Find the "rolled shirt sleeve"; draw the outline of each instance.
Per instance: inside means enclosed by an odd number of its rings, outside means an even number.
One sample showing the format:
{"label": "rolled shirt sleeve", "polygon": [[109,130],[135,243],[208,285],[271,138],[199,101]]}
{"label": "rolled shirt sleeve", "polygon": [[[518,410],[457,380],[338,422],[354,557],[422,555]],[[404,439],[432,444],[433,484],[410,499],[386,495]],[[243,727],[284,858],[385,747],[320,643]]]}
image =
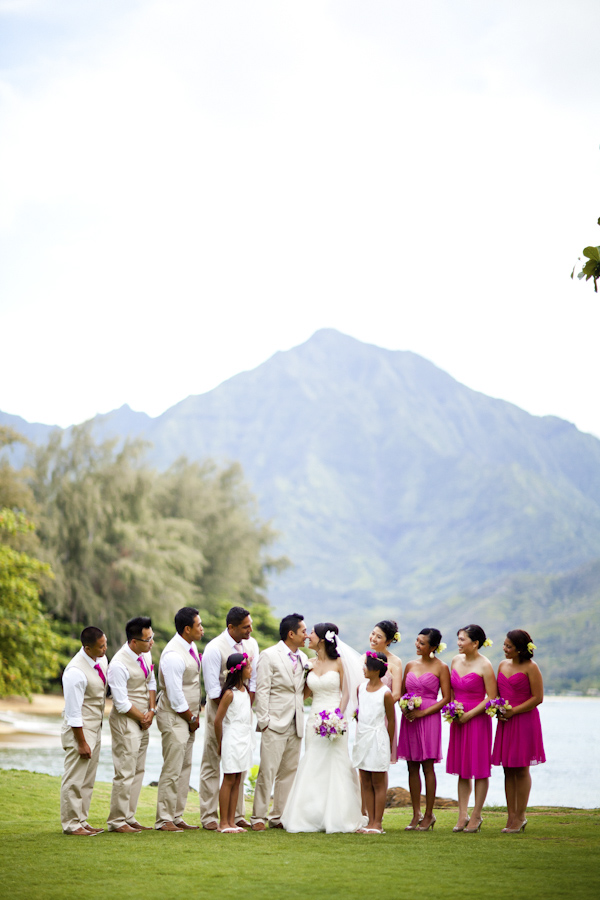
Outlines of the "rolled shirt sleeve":
{"label": "rolled shirt sleeve", "polygon": [[168,698],[172,708],[176,712],[180,713],[188,710],[189,706],[184,694],[182,685],[185,668],[185,662],[177,653],[172,652],[163,653],[160,665],[163,679]]}
{"label": "rolled shirt sleeve", "polygon": [[260,651],[257,642],[254,638],[250,637],[247,642],[250,646],[251,653],[249,654],[252,658],[252,670],[250,679],[248,685],[249,692],[256,693],[258,659]]}
{"label": "rolled shirt sleeve", "polygon": [[63,677],[63,689],[65,704],[64,716],[65,720],[70,727],[83,727],[82,710],[87,682],[85,675],[81,670],[73,666],[65,671]]}
{"label": "rolled shirt sleeve", "polygon": [[118,661],[113,660],[109,666],[107,680],[111,690],[114,705],[118,713],[125,714],[130,710],[133,704],[129,699],[127,686],[129,678],[129,674],[125,666]]}
{"label": "rolled shirt sleeve", "polygon": [[202,670],[206,694],[211,700],[218,700],[221,692],[220,680],[221,662],[221,651],[211,640],[205,649],[202,658]]}

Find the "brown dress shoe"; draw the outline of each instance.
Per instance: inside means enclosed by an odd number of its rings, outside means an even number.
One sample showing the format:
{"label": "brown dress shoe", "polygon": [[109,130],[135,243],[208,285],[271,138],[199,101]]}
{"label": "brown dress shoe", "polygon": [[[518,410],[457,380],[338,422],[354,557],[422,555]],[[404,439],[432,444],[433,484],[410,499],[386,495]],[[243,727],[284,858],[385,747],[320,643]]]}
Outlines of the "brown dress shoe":
{"label": "brown dress shoe", "polygon": [[256,822],[251,826],[253,831],[265,831],[266,829],[265,824],[262,822]]}
{"label": "brown dress shoe", "polygon": [[141,833],[141,829],[135,828],[130,825],[126,823],[125,824],[116,828],[108,829],[111,831],[117,833],[137,834]]}
{"label": "brown dress shoe", "polygon": [[275,829],[283,829],[284,827],[281,822],[277,822],[279,823],[273,824],[269,823],[269,827]]}
{"label": "brown dress shoe", "polygon": [[177,828],[184,830],[199,830],[199,826],[190,825],[185,822],[182,820],[176,823],[175,823]]}
{"label": "brown dress shoe", "polygon": [[206,825],[202,826],[204,830],[215,831],[219,830],[218,829],[218,824],[215,822],[211,822]]}
{"label": "brown dress shoe", "polygon": [[183,829],[178,827],[172,822],[168,822],[156,830],[166,832],[172,832],[183,833]]}
{"label": "brown dress shoe", "polygon": [[251,823],[246,820],[243,817],[235,822],[235,825],[238,827],[247,828],[251,828]]}
{"label": "brown dress shoe", "polygon": [[136,821],[128,823],[131,827],[135,828],[139,830],[155,830],[150,826],[144,826],[139,823]]}
{"label": "brown dress shoe", "polygon": [[84,828],[92,834],[92,835],[99,834],[104,832],[104,829],[100,828],[93,828],[92,826],[86,825],[85,824]]}
{"label": "brown dress shoe", "polygon": [[72,836],[94,836],[94,832],[90,831],[83,827],[80,827],[72,832],[64,832],[64,834]]}

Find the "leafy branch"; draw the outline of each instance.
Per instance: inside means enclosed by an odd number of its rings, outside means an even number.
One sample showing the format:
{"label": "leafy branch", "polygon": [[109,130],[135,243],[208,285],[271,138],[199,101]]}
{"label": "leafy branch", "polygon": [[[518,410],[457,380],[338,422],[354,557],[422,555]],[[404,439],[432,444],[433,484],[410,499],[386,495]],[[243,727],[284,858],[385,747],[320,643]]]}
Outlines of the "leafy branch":
{"label": "leafy branch", "polygon": [[[598,293],[598,288],[597,283],[600,278],[600,247],[589,246],[583,249],[583,256],[586,257],[587,261],[577,276],[580,280],[584,278],[587,282],[591,277],[594,282],[594,290]],[[573,279],[576,266],[574,266],[570,277]],[[597,224],[600,225],[600,217]],[[581,256],[577,259],[581,260]]]}

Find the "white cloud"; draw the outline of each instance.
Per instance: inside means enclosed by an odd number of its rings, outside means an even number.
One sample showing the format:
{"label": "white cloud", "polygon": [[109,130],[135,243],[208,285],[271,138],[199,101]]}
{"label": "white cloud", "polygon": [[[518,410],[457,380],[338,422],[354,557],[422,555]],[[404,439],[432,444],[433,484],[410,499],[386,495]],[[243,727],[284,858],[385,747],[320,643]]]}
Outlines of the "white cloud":
{"label": "white cloud", "polygon": [[[418,351],[472,386],[511,400],[537,413],[554,412],[600,433],[594,388],[599,310],[584,287],[567,280],[578,250],[595,238],[594,192],[588,188],[598,177],[597,53],[582,20],[599,20],[596,4],[547,2],[541,23],[538,4],[457,2],[203,3],[172,1],[91,5],[90,23],[68,3],[0,4],[0,13],[21,24],[22,51],[0,75],[3,133],[0,146],[1,234],[9,259],[0,280],[5,333],[26,336],[29,353],[44,364],[44,392],[33,378],[5,388],[0,407],[30,418],[70,423],[126,402],[155,414],[190,393],[197,393],[328,325],[381,345]],[[23,348],[17,339],[5,351],[15,365]],[[27,22],[43,52],[30,52]]]}

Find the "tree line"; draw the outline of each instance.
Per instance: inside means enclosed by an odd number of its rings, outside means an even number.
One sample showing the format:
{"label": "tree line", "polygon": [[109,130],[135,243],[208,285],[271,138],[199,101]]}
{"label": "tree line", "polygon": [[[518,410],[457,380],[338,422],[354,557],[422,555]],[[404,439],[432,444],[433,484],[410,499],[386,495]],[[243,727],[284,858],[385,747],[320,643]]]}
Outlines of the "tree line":
{"label": "tree line", "polygon": [[[172,633],[174,612],[185,605],[199,608],[208,641],[223,629],[224,614],[231,605],[243,605],[252,611],[255,633],[261,647],[278,640],[278,628],[266,595],[268,577],[288,567],[288,559],[269,553],[277,535],[269,523],[260,520],[257,505],[237,462],[220,465],[211,460],[192,462],[182,457],[164,472],[153,471],[144,460],[148,445],[138,440],[120,444],[115,440],[96,443],[89,422],[66,433],[55,431],[44,446],[31,446],[29,465],[16,470],[5,453],[0,458],[0,694],[27,694],[40,689],[57,674],[77,645],[76,639],[83,626],[94,623],[105,632],[112,653],[124,642],[124,624],[132,615],[151,615],[159,649]],[[0,429],[0,448],[25,439],[6,427]]]}

